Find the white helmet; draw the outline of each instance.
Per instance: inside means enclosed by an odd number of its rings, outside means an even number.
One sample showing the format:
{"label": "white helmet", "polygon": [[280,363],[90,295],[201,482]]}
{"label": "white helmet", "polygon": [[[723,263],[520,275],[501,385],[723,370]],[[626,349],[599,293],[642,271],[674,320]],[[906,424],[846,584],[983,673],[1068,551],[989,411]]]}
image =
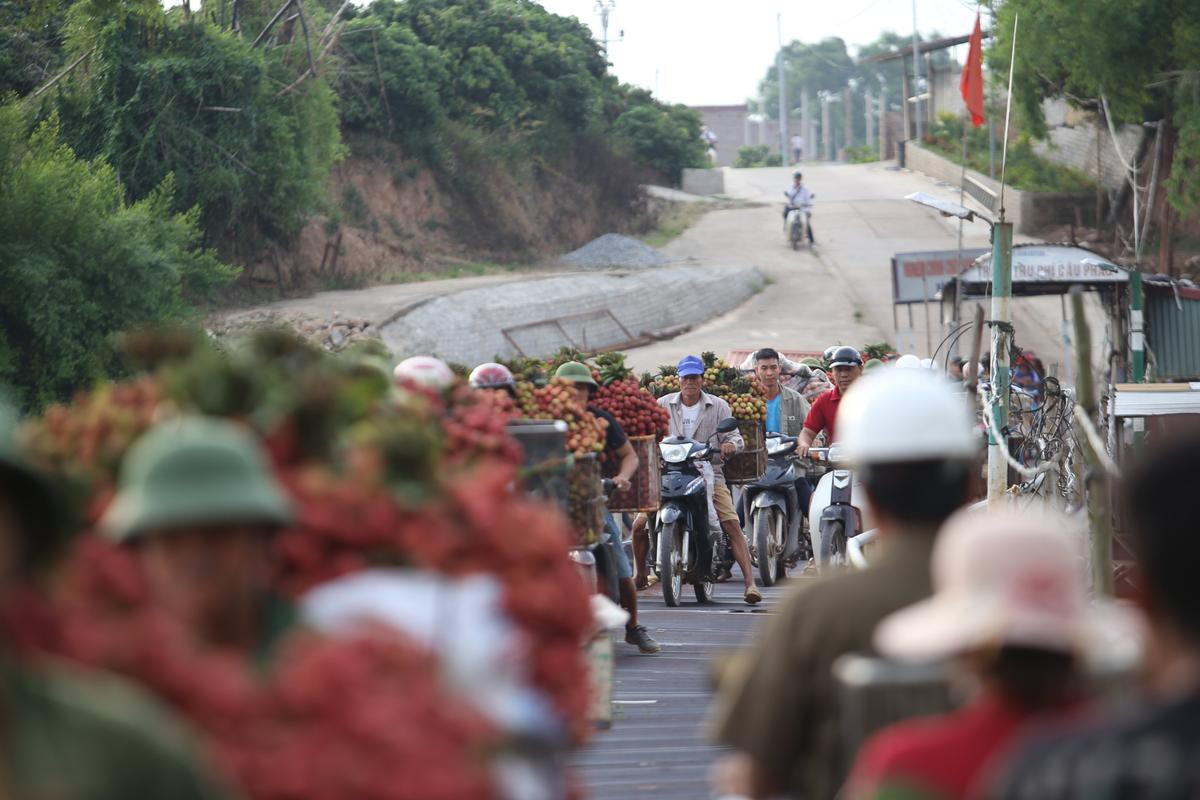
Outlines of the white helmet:
{"label": "white helmet", "polygon": [[415,356],[404,360],[397,365],[393,371],[393,377],[398,384],[405,382],[414,384],[436,390],[445,389],[453,383],[455,377],[453,371],[442,360],[429,356]]}
{"label": "white helmet", "polygon": [[919,363],[921,368],[933,370],[936,369],[936,365],[932,358],[922,358]]}
{"label": "white helmet", "polygon": [[850,462],[858,465],[936,460],[964,460],[974,458],[978,451],[973,421],[966,398],[955,390],[949,381],[931,371],[916,369],[881,369],[872,371],[857,381],[840,404],[837,422],[840,444]]}
{"label": "white helmet", "polygon": [[894,364],[895,367],[902,368],[915,369],[921,367],[921,362],[919,358],[912,354],[906,354],[899,357]]}

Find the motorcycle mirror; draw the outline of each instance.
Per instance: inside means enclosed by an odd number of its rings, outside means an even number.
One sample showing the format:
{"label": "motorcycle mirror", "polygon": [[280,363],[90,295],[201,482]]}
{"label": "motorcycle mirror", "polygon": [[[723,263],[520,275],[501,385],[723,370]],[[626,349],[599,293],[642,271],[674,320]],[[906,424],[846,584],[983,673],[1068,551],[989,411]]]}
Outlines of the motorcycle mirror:
{"label": "motorcycle mirror", "polygon": [[716,429],[718,433],[730,433],[738,428],[738,424],[736,419],[731,417],[720,421],[718,424]]}

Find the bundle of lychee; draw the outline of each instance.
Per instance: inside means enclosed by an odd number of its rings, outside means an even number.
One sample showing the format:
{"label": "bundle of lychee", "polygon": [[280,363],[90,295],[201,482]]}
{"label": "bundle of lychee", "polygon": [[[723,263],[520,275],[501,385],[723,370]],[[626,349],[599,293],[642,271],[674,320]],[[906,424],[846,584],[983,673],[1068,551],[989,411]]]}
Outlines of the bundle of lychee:
{"label": "bundle of lychee", "polygon": [[601,387],[592,394],[592,404],[612,414],[616,419],[627,436],[654,436],[660,438],[666,435],[669,427],[669,413],[657,404],[653,395],[641,386],[632,371],[625,366],[625,356],[619,353],[608,353],[597,357],[594,373]]}
{"label": "bundle of lychee", "polygon": [[457,466],[483,456],[494,456],[514,464],[521,461],[521,447],[507,432],[507,424],[520,416],[515,401],[507,391],[486,389],[475,390],[463,385],[451,393],[449,405],[441,421],[446,440],[443,447],[443,461],[450,466]]}
{"label": "bundle of lychee", "polygon": [[577,455],[600,453],[604,451],[607,422],[594,415],[578,402],[574,384],[570,379],[554,377],[545,386],[535,388],[528,384],[519,384],[517,401],[525,417],[530,419],[561,420],[568,425],[568,450]]}

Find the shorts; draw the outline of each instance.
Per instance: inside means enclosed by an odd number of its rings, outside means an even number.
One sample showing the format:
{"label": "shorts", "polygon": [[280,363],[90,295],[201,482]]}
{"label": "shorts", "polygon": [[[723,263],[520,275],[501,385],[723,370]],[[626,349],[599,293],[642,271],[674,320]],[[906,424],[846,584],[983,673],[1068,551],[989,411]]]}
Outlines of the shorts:
{"label": "shorts", "polygon": [[720,522],[733,521],[738,520],[738,516],[734,507],[732,495],[727,485],[722,481],[715,483],[712,494],[713,505],[715,509],[717,518]]}
{"label": "shorts", "polygon": [[611,513],[606,509],[604,513],[605,525],[605,531],[614,553],[618,580],[632,579],[634,575],[633,568],[621,538],[619,527]]}

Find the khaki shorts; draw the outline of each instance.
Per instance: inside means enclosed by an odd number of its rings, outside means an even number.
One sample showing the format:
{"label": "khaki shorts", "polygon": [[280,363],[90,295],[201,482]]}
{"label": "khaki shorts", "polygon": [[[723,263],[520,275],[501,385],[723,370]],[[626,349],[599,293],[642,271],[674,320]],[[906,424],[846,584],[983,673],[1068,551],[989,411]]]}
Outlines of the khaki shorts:
{"label": "khaki shorts", "polygon": [[737,521],[738,517],[733,502],[732,495],[728,487],[722,480],[714,485],[712,501],[715,508],[718,520],[722,522],[729,521]]}

